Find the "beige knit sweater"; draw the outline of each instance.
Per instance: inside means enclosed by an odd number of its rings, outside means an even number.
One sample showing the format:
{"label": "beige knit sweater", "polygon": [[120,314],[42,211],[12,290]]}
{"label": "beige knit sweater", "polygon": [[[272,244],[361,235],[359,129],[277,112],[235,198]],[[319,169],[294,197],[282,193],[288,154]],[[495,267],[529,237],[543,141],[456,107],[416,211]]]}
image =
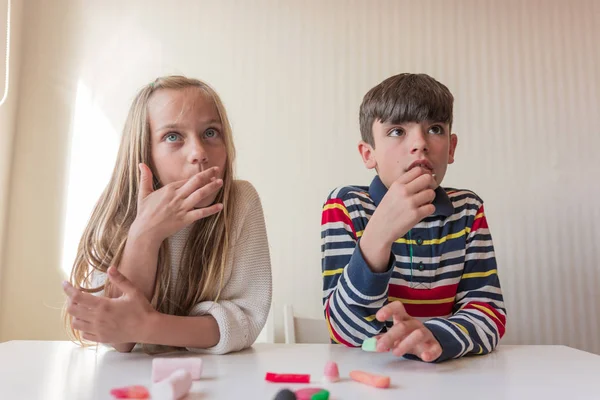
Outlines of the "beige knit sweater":
{"label": "beige knit sweater", "polygon": [[[191,351],[213,354],[222,354],[243,349],[251,346],[265,325],[270,308],[272,296],[272,281],[270,255],[263,212],[259,196],[254,187],[248,181],[236,180],[234,184],[236,202],[233,215],[234,219],[232,237],[227,266],[224,275],[224,286],[218,302],[207,301],[197,304],[191,311],[190,316],[212,315],[218,323],[220,334],[220,341],[214,347],[206,349],[187,348]],[[171,260],[172,276],[177,277],[183,250],[191,227],[189,225],[169,238]],[[102,276],[94,277],[94,285],[102,285],[106,277]]]}

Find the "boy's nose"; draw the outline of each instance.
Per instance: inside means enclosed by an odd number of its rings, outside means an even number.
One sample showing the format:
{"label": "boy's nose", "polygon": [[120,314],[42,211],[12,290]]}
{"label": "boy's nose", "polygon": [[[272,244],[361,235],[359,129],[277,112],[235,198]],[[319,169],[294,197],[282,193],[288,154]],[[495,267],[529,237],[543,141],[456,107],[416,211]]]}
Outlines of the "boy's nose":
{"label": "boy's nose", "polygon": [[427,153],[428,151],[428,147],[427,142],[425,136],[423,132],[419,131],[414,133],[412,138],[411,147],[411,153],[414,154],[420,152]]}

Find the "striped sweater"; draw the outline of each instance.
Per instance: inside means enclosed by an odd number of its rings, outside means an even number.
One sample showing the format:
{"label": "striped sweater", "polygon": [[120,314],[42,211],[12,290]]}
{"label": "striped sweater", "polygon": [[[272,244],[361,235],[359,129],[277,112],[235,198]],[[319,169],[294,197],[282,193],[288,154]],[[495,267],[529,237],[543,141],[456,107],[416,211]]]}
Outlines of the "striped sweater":
{"label": "striped sweater", "polygon": [[[505,332],[506,314],[498,276],[492,240],[486,219],[482,200],[474,192],[438,187],[436,191],[434,214],[424,219],[393,244],[388,272],[372,273],[360,251],[358,243],[368,222],[388,190],[377,175],[369,186],[348,186],[335,189],[329,196],[322,210],[322,264],[324,312],[332,342],[354,347],[360,346],[363,340],[384,332],[392,326],[392,321],[380,322],[375,319],[376,312],[390,301],[401,301],[410,315],[420,319],[441,344],[442,353],[437,362],[472,354],[486,354],[494,349]],[[406,358],[417,358],[411,354]]]}

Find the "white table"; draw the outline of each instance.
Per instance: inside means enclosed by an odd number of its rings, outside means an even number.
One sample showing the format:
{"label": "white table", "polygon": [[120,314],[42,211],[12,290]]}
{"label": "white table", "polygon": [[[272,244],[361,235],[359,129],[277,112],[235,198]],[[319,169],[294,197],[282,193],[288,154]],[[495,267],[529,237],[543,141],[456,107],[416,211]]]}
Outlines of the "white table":
{"label": "white table", "polygon": [[[281,388],[324,387],[330,391],[332,399],[535,399],[600,399],[600,356],[561,346],[501,346],[490,355],[465,358],[438,364],[431,364],[394,358],[391,354],[369,353],[336,345],[308,345],[258,344],[245,351],[223,356],[202,356],[204,363],[203,379],[195,382],[187,399],[272,399]],[[142,353],[121,354],[104,348],[99,350],[82,349],[69,342],[13,341],[0,344],[0,400],[31,400],[110,399],[110,388],[137,384],[151,386],[151,357]],[[376,389],[348,380],[348,374],[353,368],[391,376],[392,389]],[[263,381],[266,372],[311,374],[311,385],[276,384]],[[338,363],[343,382],[331,384],[321,383],[324,365],[329,359]]]}

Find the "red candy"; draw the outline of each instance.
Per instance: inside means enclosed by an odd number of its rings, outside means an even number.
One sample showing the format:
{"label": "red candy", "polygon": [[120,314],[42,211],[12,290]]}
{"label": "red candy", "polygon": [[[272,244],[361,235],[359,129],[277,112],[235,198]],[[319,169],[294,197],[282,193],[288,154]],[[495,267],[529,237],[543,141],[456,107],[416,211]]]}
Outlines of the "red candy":
{"label": "red candy", "polygon": [[279,374],[267,372],[265,378],[266,381],[278,383],[310,383],[310,374]]}
{"label": "red candy", "polygon": [[111,389],[110,393],[114,398],[123,399],[146,399],[150,398],[149,391],[143,386],[139,385],[130,386],[126,387]]}

